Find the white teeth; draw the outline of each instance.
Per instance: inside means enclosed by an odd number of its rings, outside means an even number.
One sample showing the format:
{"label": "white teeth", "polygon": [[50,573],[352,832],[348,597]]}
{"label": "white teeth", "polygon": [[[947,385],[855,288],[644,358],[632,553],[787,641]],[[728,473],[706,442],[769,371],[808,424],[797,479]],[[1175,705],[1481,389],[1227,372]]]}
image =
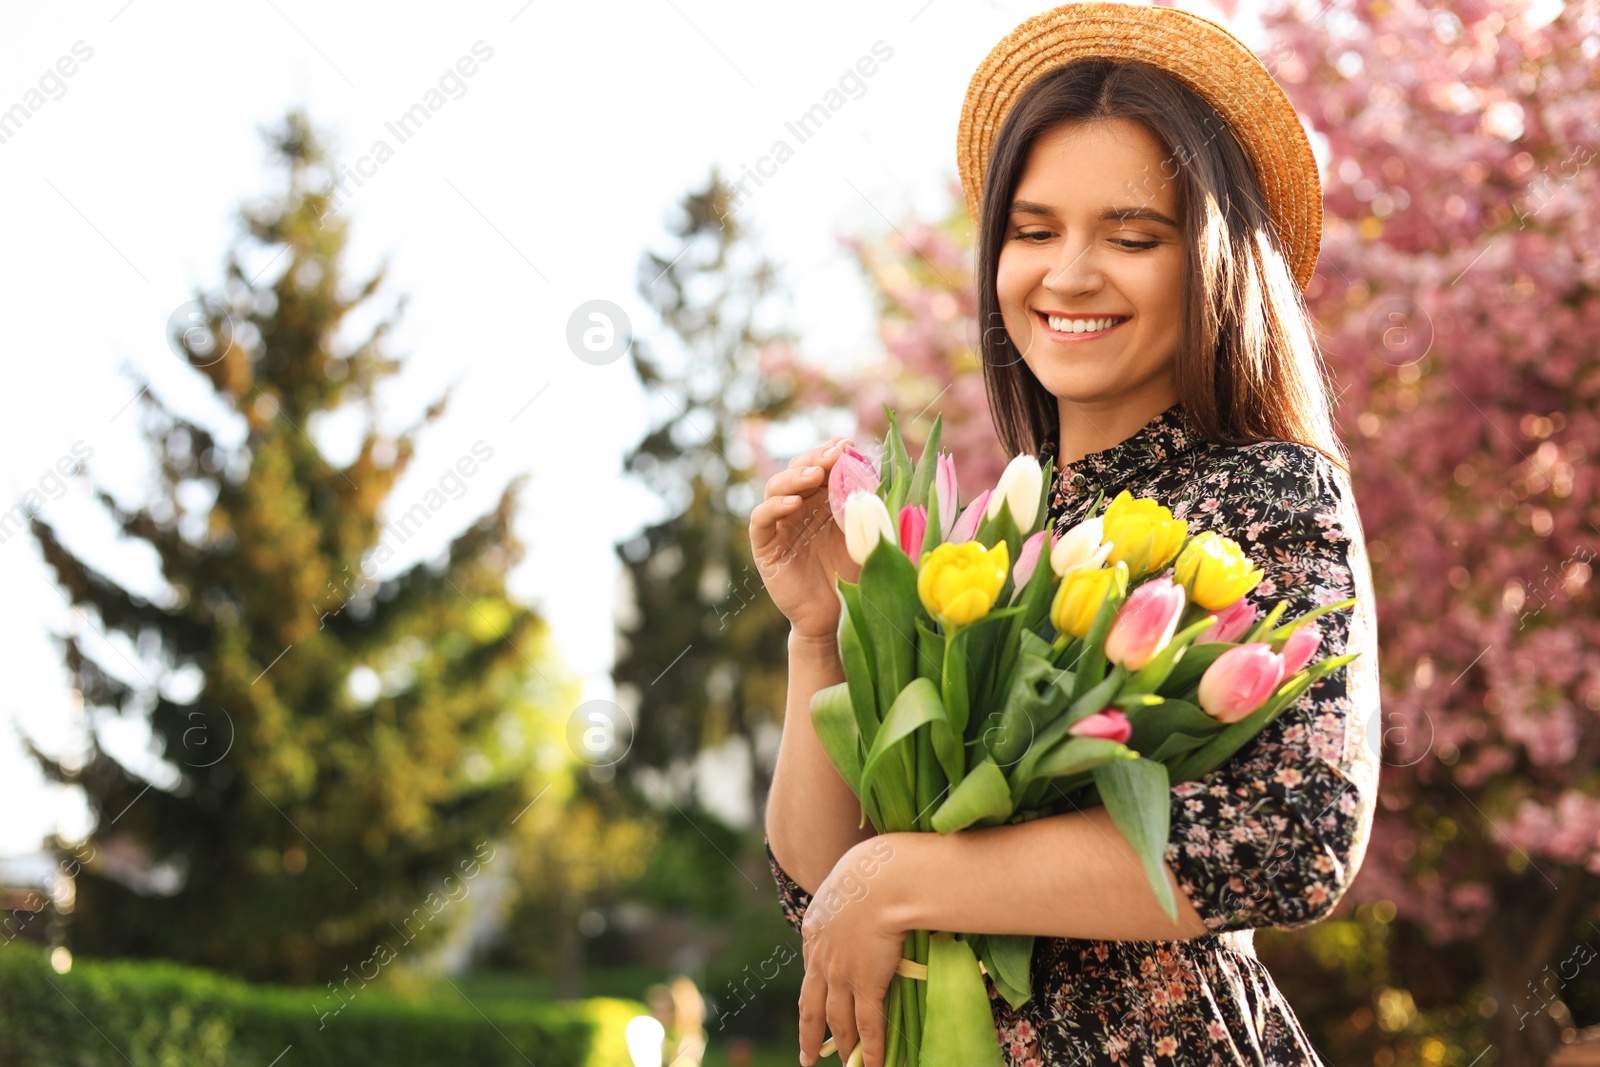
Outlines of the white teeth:
{"label": "white teeth", "polygon": [[1079,333],[1106,330],[1122,320],[1114,317],[1095,319],[1072,319],[1047,316],[1047,320],[1051,329],[1065,333]]}

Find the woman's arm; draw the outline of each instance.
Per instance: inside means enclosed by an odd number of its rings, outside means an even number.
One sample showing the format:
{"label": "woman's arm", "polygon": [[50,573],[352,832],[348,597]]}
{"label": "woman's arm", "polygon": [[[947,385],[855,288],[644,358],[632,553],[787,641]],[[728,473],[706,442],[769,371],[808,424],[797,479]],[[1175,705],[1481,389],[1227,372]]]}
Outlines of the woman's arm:
{"label": "woman's arm", "polygon": [[946,836],[932,833],[893,833],[882,838],[893,852],[878,865],[884,921],[895,931],[935,930],[1109,940],[1183,940],[1210,932],[1168,869],[1179,916],[1176,924],[1161,910],[1137,855],[1101,807],[1008,825],[971,829]]}
{"label": "woman's arm", "polygon": [[[849,555],[842,531],[834,520],[829,499],[830,472],[851,442],[846,438],[832,438],[827,444],[797,454],[785,469],[768,480],[765,499],[751,512],[750,541],[753,558],[774,605],[790,620],[788,692],[781,741],[765,813],[768,850],[776,849],[808,885],[817,887],[846,849],[874,832],[871,827],[859,828],[861,810],[849,787],[833,768],[811,724],[810,701],[818,690],[845,680],[835,643],[841,608],[836,582],[857,582],[861,567]],[[805,892],[801,887],[779,879],[786,916],[792,909],[787,900]]]}
{"label": "woman's arm", "polygon": [[876,835],[872,823],[857,829],[862,817],[859,800],[831,763],[815,733],[810,714],[810,702],[814,692],[846,680],[834,637],[816,641],[792,632],[789,637],[789,674],[785,719],[765,815],[766,844],[783,869],[807,893],[815,890],[849,848]]}

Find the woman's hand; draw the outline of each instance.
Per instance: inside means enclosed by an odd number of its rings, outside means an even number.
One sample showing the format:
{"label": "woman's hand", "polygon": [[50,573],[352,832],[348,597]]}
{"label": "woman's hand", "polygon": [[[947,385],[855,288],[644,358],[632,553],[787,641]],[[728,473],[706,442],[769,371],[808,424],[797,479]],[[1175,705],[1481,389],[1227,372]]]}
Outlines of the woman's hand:
{"label": "woman's hand", "polygon": [[833,1037],[841,1066],[859,1042],[863,1047],[865,1067],[882,1067],[885,1051],[884,1001],[902,954],[906,931],[897,928],[887,904],[893,899],[886,882],[885,866],[892,865],[895,847],[885,834],[859,843],[844,853],[813,896],[801,926],[805,970],[799,1002],[799,1030],[801,1063],[816,1064],[827,1032]]}
{"label": "woman's hand", "polygon": [[860,568],[847,553],[843,532],[833,520],[828,497],[828,475],[849,440],[836,437],[827,444],[798,454],[786,469],[767,482],[765,500],[751,512],[750,541],[756,566],[774,603],[789,620],[793,631],[807,640],[832,641],[837,633],[840,607],[834,583],[837,575],[852,583],[859,578]]}

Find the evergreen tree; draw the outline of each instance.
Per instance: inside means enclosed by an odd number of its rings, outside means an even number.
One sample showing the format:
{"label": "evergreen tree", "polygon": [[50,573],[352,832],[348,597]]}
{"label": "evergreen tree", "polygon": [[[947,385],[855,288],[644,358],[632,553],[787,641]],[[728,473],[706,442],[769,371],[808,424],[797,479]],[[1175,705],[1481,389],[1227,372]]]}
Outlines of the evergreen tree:
{"label": "evergreen tree", "polygon": [[[232,250],[223,293],[196,299],[196,315],[173,336],[228,416],[218,426],[191,422],[146,389],[140,404],[160,475],[148,502],[131,509],[98,493],[125,538],[155,550],[167,596],[148,600],[86,562],[53,527],[35,518],[32,530],[65,593],[106,633],[126,637],[141,662],[88,652],[78,636],[62,637],[67,667],[89,713],[90,749],[80,766],[33,751],[50,777],[82,788],[96,820],[77,882],[70,941],[80,953],[169,957],[261,979],[320,982],[373,957],[383,943],[398,957],[434,938],[450,921],[438,894],[493,862],[495,843],[539,789],[528,771],[538,703],[559,697],[544,657],[547,623],[508,597],[504,579],[522,552],[509,526],[518,480],[436,558],[395,573],[384,565],[425,522],[444,527],[445,492],[493,456],[493,442],[478,441],[408,509],[386,522],[379,513],[413,456],[415,434],[442,414],[443,399],[398,437],[377,427],[377,388],[400,369],[384,347],[404,300],[356,345],[340,344],[340,326],[375,297],[385,270],[351,287],[341,262],[348,235],[320,181],[323,152],[304,114],[294,110],[269,140],[289,179],[282,198],[240,212],[247,238],[274,280],[257,282]],[[101,744],[100,721],[114,715],[143,715],[177,784],[155,784],[115,759]],[[361,418],[360,452],[342,467],[325,458],[309,434],[326,416]]]}
{"label": "evergreen tree", "polygon": [[765,370],[772,357],[793,342],[790,334],[771,325],[776,274],[729,213],[733,192],[714,171],[705,189],[687,195],[671,232],[680,244],[670,256],[648,252],[640,267],[639,290],[671,333],[675,351],[659,355],[637,340],[630,350],[636,373],[662,418],[627,455],[624,466],[666,501],[672,515],[617,547],[632,595],[632,607],[619,629],[623,642],[613,673],[619,689],[637,698],[636,732],[624,766],[646,802],[663,807],[661,794],[638,773],[643,768],[664,772],[672,802],[691,806],[688,769],[702,750],[742,740],[751,758],[751,808],[761,812],[770,780],[770,758],[759,746],[760,723],[781,724],[785,699],[787,622],[767,597],[748,545],[748,514],[764,495],[764,482],[752,470],[762,428],[794,414],[794,383]]}

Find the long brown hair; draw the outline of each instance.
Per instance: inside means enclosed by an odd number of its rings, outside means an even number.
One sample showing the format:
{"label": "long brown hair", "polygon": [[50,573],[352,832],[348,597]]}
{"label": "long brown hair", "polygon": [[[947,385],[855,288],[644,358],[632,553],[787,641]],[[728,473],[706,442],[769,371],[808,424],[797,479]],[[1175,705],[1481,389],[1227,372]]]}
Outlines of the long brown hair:
{"label": "long brown hair", "polygon": [[1231,129],[1209,104],[1173,76],[1141,62],[1090,58],[1073,61],[1037,79],[1011,109],[995,140],[983,188],[978,250],[978,306],[984,373],[992,420],[1007,454],[1034,453],[1059,427],[1058,402],[1030,370],[1003,325],[996,287],[998,261],[1009,223],[1009,208],[1036,138],[1062,124],[1123,118],[1142,124],[1163,144],[1168,154],[1161,177],[1176,181],[1186,252],[1175,377],[1180,402],[1204,438],[1224,445],[1283,439],[1315,448],[1348,473],[1348,453],[1334,429],[1333,381],[1316,344],[1314,325],[1267,210],[1252,168]]}

